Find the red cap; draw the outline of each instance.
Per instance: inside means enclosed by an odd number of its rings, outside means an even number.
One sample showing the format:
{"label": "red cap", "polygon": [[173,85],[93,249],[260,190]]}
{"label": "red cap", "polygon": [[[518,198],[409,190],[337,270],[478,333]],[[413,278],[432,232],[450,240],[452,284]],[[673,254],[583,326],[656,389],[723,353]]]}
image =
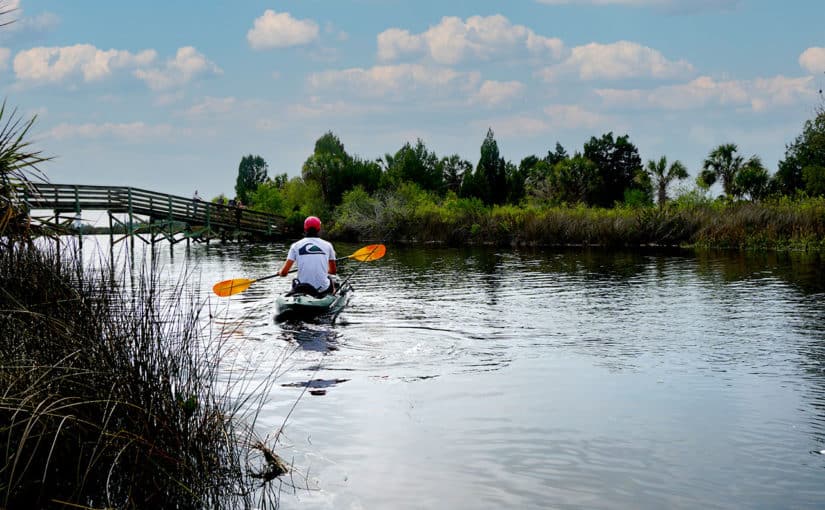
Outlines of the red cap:
{"label": "red cap", "polygon": [[319,218],[314,216],[310,216],[305,219],[304,224],[304,230],[305,232],[310,229],[314,229],[319,232],[321,228],[321,222]]}

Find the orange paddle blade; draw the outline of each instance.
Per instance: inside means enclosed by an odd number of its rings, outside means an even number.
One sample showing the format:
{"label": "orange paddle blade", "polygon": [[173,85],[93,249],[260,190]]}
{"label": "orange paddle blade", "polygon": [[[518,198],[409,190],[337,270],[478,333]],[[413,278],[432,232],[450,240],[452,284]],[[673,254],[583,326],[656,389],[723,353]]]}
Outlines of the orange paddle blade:
{"label": "orange paddle blade", "polygon": [[253,283],[258,280],[250,279],[240,278],[238,279],[234,279],[222,281],[213,285],[213,292],[220,297],[227,297],[244,291]]}
{"label": "orange paddle blade", "polygon": [[364,262],[377,260],[383,257],[386,252],[386,247],[382,244],[372,245],[366,246],[358,250],[346,258],[354,258],[357,260]]}

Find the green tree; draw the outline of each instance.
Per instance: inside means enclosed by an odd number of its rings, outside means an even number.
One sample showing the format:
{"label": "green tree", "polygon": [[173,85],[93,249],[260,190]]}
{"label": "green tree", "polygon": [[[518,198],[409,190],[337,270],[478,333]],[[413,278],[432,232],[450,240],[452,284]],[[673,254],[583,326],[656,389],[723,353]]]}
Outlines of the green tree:
{"label": "green tree", "polygon": [[283,189],[286,183],[281,184],[275,180],[269,180],[259,185],[254,191],[249,194],[249,207],[255,210],[276,214],[286,215],[284,204]]}
{"label": "green tree", "polygon": [[741,166],[734,178],[734,186],[737,196],[746,196],[753,200],[759,200],[767,196],[769,188],[770,177],[767,170],[758,156],[753,156]]}
{"label": "green tree", "polygon": [[660,160],[648,160],[646,168],[647,174],[652,181],[652,185],[656,188],[658,205],[660,209],[663,208],[667,200],[667,188],[674,179],[682,180],[688,177],[688,173],[686,167],[678,160],[668,166],[666,156],[661,156]]}
{"label": "green tree", "polygon": [[542,160],[533,154],[522,159],[518,167],[509,162],[506,164],[507,186],[508,191],[507,202],[517,204],[524,198],[527,192],[527,181],[534,169]]}
{"label": "green tree", "polygon": [[316,141],[314,152],[305,162],[302,168],[302,176],[305,181],[317,183],[322,199],[332,207],[340,203],[344,193],[357,186],[361,186],[369,192],[374,192],[378,187],[381,177],[381,166],[376,162],[348,155],[343,144],[333,133],[327,132]]}
{"label": "green tree", "polygon": [[414,147],[408,142],[393,155],[386,154],[384,158],[385,168],[384,176],[385,182],[385,187],[394,188],[405,182],[415,183],[420,189],[442,193],[445,189],[441,163],[436,154],[428,150],[423,141],[419,138]]}
{"label": "green tree", "polygon": [[15,241],[29,239],[33,231],[40,227],[32,227],[27,208],[18,193],[20,189],[31,189],[35,181],[46,181],[46,176],[39,168],[39,164],[53,159],[42,155],[41,151],[32,149],[29,132],[36,120],[36,116],[24,121],[17,113],[17,109],[7,110],[5,100],[0,107],[0,159],[0,246],[9,246]]}
{"label": "green tree", "polygon": [[591,204],[595,202],[595,197],[603,188],[602,176],[596,164],[581,154],[577,153],[572,157],[562,160],[554,166],[549,176],[549,187],[551,195],[556,202],[572,204],[578,203]]}
{"label": "green tree", "polygon": [[487,205],[504,203],[508,195],[506,165],[504,159],[500,156],[498,146],[491,128],[489,128],[480,150],[480,157],[474,177],[471,181],[475,190],[475,196],[481,199]]}
{"label": "green tree", "polygon": [[782,194],[791,195],[808,187],[803,171],[807,167],[825,167],[825,108],[820,107],[815,118],[806,121],[803,127],[803,132],[790,144],[786,146],[785,158],[779,162],[778,169],[774,177],[777,187]]}
{"label": "green tree", "polygon": [[825,166],[817,165],[808,165],[802,169],[802,175],[805,186],[805,190],[809,196],[821,196],[825,195]]}
{"label": "green tree", "polygon": [[566,150],[564,148],[559,142],[556,142],[555,151],[548,151],[547,155],[545,156],[544,160],[551,167],[569,157]]}
{"label": "green tree", "polygon": [[239,165],[235,188],[235,195],[244,203],[248,203],[250,193],[254,191],[259,185],[266,181],[268,166],[264,159],[260,156],[247,155],[249,156],[243,156]]}
{"label": "green tree", "polygon": [[744,159],[741,155],[737,154],[738,148],[736,144],[722,144],[711,151],[703,163],[703,168],[697,178],[697,183],[702,187],[707,189],[718,181],[721,181],[724,193],[730,197],[734,197],[738,196],[735,184],[736,175],[740,170],[744,163]]}
{"label": "green tree", "polygon": [[465,174],[472,172],[472,164],[468,161],[463,159],[457,154],[442,158],[440,164],[442,171],[443,180],[447,191],[451,191],[457,194],[460,192],[462,182]]}
{"label": "green tree", "polygon": [[629,135],[623,135],[615,139],[611,131],[600,138],[592,137],[584,146],[583,156],[593,162],[596,166],[598,171],[600,186],[593,194],[590,204],[606,207],[612,207],[615,203],[623,201],[626,190],[640,190],[645,194],[649,193],[650,189],[643,189],[644,183],[639,174],[643,172],[642,167],[642,161],[636,146],[629,141]]}

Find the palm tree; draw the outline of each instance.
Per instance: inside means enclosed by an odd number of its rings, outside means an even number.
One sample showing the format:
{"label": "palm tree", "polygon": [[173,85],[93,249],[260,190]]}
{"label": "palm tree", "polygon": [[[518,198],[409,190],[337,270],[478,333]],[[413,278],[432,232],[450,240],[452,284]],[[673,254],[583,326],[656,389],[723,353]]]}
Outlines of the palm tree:
{"label": "palm tree", "polygon": [[736,144],[722,144],[709,153],[708,157],[703,164],[703,170],[699,175],[697,180],[700,185],[707,187],[712,186],[717,180],[721,181],[723,188],[725,194],[732,197],[737,195],[735,184],[735,179],[737,174],[743,166],[744,161],[743,157],[737,154],[738,148]]}
{"label": "palm tree", "polygon": [[748,196],[752,200],[758,200],[763,198],[768,194],[770,177],[760,158],[754,155],[744,164],[735,177],[735,189],[738,194]]}
{"label": "palm tree", "polygon": [[674,162],[668,168],[666,156],[662,156],[658,161],[652,160],[648,160],[646,170],[657,190],[657,196],[659,208],[662,208],[667,200],[667,188],[674,179],[684,179],[688,177],[688,173],[686,167],[678,160]]}
{"label": "palm tree", "polygon": [[45,176],[37,165],[52,158],[43,156],[41,152],[32,149],[28,137],[29,131],[35,121],[35,117],[25,121],[17,114],[17,110],[8,111],[4,100],[0,106],[0,235],[10,241],[28,232],[27,212],[20,196],[20,190],[34,192],[33,181],[46,181]]}

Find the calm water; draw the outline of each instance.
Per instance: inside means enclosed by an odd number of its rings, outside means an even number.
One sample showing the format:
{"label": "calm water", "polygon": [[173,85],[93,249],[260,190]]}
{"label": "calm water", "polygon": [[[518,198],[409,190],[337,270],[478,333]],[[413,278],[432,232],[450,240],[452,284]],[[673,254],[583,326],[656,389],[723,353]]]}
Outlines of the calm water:
{"label": "calm water", "polygon": [[[289,418],[278,453],[295,464],[296,474],[284,487],[280,505],[286,509],[526,508],[651,509],[674,508],[825,508],[825,442],[825,280],[820,257],[796,255],[673,252],[531,251],[388,247],[386,258],[360,267],[356,262],[341,264],[344,277],[355,268],[353,300],[335,324],[281,325],[273,323],[273,297],[288,286],[282,278],[265,281],[230,299],[209,299],[216,325],[234,347],[227,369],[259,381],[274,370],[280,374],[258,423],[262,434],[276,430],[306,386],[323,396],[305,392]],[[174,258],[162,252],[171,269],[194,265],[194,282],[207,292],[214,282],[231,277],[261,277],[274,273],[285,253],[286,246],[211,246],[176,247]],[[359,246],[338,244],[339,256],[351,253]]]}

